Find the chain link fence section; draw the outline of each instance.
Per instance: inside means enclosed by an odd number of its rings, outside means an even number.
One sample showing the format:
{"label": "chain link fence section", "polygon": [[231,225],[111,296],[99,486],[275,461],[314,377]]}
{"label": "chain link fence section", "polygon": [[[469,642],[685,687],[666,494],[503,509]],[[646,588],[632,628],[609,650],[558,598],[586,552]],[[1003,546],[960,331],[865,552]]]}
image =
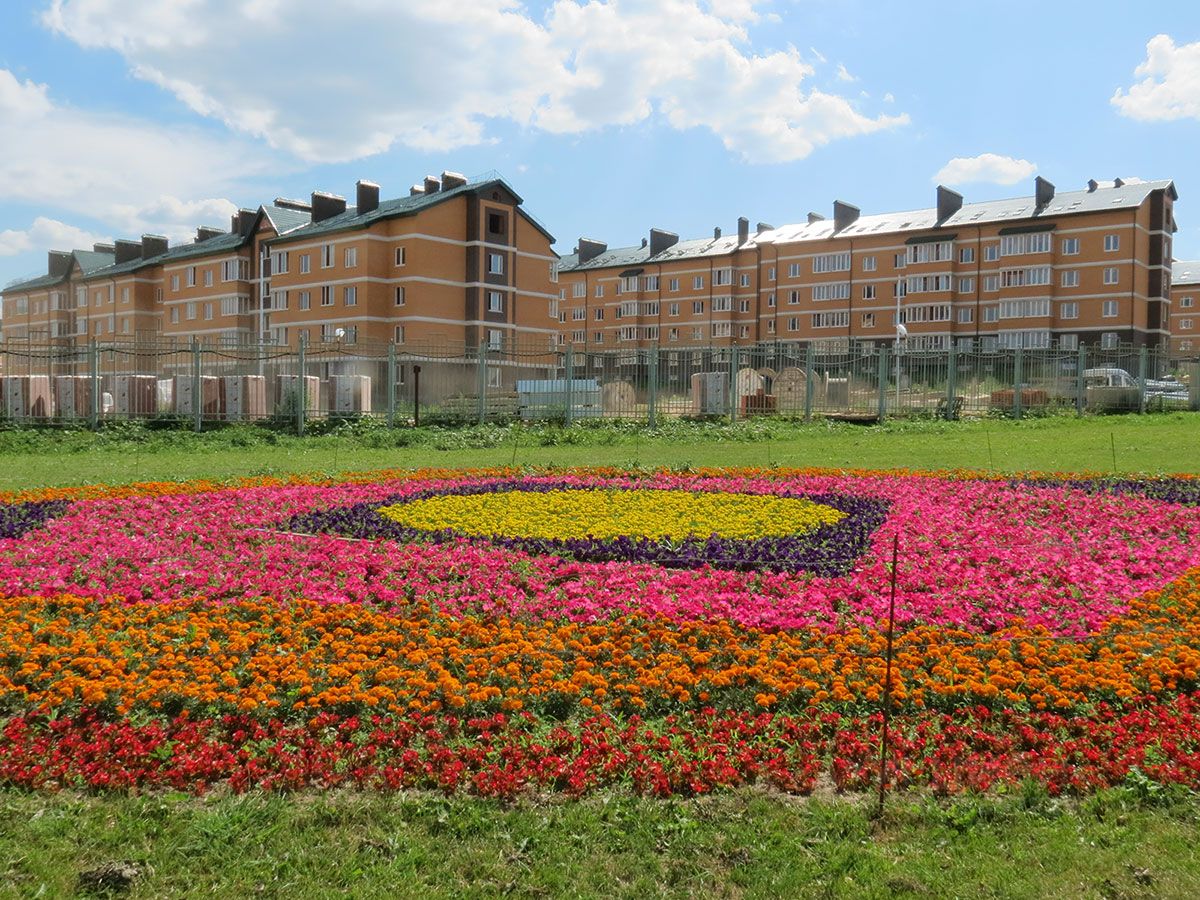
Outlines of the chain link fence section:
{"label": "chain link fence section", "polygon": [[744,347],[661,347],[601,351],[527,342],[399,344],[326,342],[288,346],[140,341],[83,344],[15,342],[0,343],[0,419],[19,424],[98,426],[105,421],[150,420],[202,429],[224,423],[261,422],[302,432],[317,421],[371,417],[399,426],[621,419],[653,426],[668,419],[739,420],[761,416],[877,422],[894,417],[961,417],[1200,410],[1200,360],[1171,360],[1165,353],[1139,348],[933,350],[841,342],[776,342]]}

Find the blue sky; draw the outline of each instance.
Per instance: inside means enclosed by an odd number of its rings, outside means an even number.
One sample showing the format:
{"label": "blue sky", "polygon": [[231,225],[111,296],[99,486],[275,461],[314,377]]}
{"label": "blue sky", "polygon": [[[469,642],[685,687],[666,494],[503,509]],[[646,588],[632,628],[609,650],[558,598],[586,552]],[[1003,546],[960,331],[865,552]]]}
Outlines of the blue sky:
{"label": "blue sky", "polygon": [[427,173],[500,171],[568,254],[581,234],[619,245],[636,244],[652,225],[693,237],[735,227],[738,215],[780,225],[847,200],[869,213],[931,206],[939,180],[973,200],[1030,194],[1035,173],[1066,189],[1080,189],[1089,178],[1172,178],[1180,191],[1176,256],[1200,259],[1200,6],[1193,2],[886,3],[861,0],[561,0],[539,3],[467,0],[444,4],[403,0],[137,0],[5,0],[0,18],[0,284],[45,271],[45,251],[155,231],[183,241],[198,224],[227,225],[231,209],[323,189],[350,196],[359,177],[380,182],[386,196],[401,196]]}

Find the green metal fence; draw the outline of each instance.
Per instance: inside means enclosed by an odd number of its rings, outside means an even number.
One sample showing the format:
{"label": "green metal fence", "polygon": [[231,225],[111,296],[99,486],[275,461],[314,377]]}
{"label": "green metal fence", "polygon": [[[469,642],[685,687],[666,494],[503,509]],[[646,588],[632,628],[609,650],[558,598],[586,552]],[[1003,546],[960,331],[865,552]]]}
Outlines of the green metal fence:
{"label": "green metal fence", "polygon": [[121,419],[173,420],[199,429],[222,422],[269,421],[303,432],[317,420],[371,416],[394,426],[551,420],[567,424],[602,417],[638,421],[652,427],[669,418],[736,420],[761,416],[879,421],[892,417],[1026,416],[1053,413],[1149,412],[1173,409],[1200,409],[1200,364],[1141,348],[909,351],[905,347],[784,341],[744,347],[657,347],[597,351],[514,343],[479,346],[321,343],[298,346],[147,342],[94,343],[78,346],[23,342],[0,343],[0,417],[12,423],[89,424]]}

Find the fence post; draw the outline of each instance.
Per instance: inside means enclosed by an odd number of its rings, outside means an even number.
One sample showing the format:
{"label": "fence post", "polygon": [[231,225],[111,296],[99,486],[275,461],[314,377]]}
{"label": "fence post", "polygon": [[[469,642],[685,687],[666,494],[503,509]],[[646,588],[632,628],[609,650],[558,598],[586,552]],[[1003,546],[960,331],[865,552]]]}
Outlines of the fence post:
{"label": "fence post", "polygon": [[296,428],[298,436],[303,436],[306,430],[307,394],[306,367],[307,334],[301,333],[298,348],[298,368],[299,372],[297,396]]}
{"label": "fence post", "polygon": [[658,382],[659,347],[657,344],[649,351],[650,355],[648,371],[648,427],[652,429],[657,427],[656,411]]}
{"label": "fence post", "polygon": [[1139,406],[1138,408],[1139,414],[1145,413],[1146,407],[1146,385],[1148,370],[1148,352],[1146,347],[1142,346],[1139,350],[1138,367]]}
{"label": "fence post", "polygon": [[728,370],[728,388],[729,418],[730,424],[735,424],[737,419],[737,407],[738,399],[736,384],[737,362],[737,350],[731,346],[730,351]]}
{"label": "fence post", "polygon": [[201,354],[201,348],[198,338],[192,337],[192,371],[193,393],[192,400],[193,430],[198,433],[202,431],[202,414],[203,410],[202,401],[201,373],[202,369]]}
{"label": "fence post", "polygon": [[486,340],[481,340],[479,345],[478,356],[477,386],[478,390],[477,415],[477,423],[481,425],[485,423],[486,415],[487,356],[487,345]]}
{"label": "fence post", "polygon": [[396,346],[394,342],[389,343],[387,362],[387,424],[388,428],[394,427],[396,408]]}
{"label": "fence post", "polygon": [[99,347],[94,339],[89,342],[89,371],[91,387],[90,396],[90,408],[89,413],[91,430],[98,430],[99,426],[101,408]]}
{"label": "fence post", "polygon": [[806,344],[805,359],[805,395],[804,418],[806,422],[811,421],[814,387],[813,383],[814,357],[815,353],[813,344],[811,341]]}
{"label": "fence post", "polygon": [[878,383],[877,396],[877,418],[880,423],[884,422],[887,412],[886,404],[888,363],[888,352],[886,346],[880,346],[878,355],[877,376]]}
{"label": "fence post", "polygon": [[1086,346],[1081,343],[1078,348],[1076,384],[1076,400],[1077,416],[1083,416],[1086,405],[1086,386],[1085,382],[1086,356]]}
{"label": "fence post", "polygon": [[1014,390],[1013,407],[1014,417],[1018,419],[1022,418],[1023,410],[1021,385],[1023,378],[1023,349],[1019,347],[1015,349],[1014,361],[1013,380]]}
{"label": "fence post", "polygon": [[565,388],[564,392],[565,402],[564,424],[569,427],[573,421],[573,382],[575,377],[574,370],[574,353],[572,344],[568,344],[565,353]]}
{"label": "fence post", "polygon": [[947,361],[947,386],[945,420],[953,420],[957,418],[956,412],[957,376],[957,350],[952,337],[949,346]]}

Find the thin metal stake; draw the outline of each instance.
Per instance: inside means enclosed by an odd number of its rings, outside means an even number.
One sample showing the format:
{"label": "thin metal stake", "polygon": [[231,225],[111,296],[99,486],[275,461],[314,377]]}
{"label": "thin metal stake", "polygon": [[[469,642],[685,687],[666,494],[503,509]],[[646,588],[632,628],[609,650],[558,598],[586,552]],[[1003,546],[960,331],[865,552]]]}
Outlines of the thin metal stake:
{"label": "thin metal stake", "polygon": [[1115,475],[1117,469],[1117,462],[1115,446],[1115,434],[1110,431],[1110,441],[1112,457],[1112,469]]}
{"label": "thin metal stake", "polygon": [[882,732],[880,750],[879,779],[879,795],[876,818],[883,816],[886,788],[886,767],[889,748],[889,730],[893,652],[894,616],[895,610],[899,533],[894,535],[893,547],[889,611],[886,639],[886,659],[882,703]]}

